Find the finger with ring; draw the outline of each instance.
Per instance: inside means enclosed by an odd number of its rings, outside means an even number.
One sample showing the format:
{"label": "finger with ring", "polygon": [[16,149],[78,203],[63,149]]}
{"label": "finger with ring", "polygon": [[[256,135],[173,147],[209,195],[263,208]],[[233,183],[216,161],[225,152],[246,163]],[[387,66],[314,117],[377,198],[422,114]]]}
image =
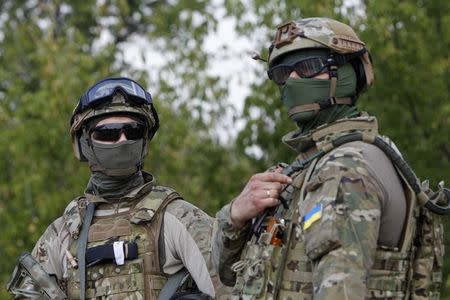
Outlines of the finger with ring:
{"label": "finger with ring", "polygon": [[267,189],[266,194],[268,198],[270,198],[270,194],[271,194],[269,189],[268,191]]}

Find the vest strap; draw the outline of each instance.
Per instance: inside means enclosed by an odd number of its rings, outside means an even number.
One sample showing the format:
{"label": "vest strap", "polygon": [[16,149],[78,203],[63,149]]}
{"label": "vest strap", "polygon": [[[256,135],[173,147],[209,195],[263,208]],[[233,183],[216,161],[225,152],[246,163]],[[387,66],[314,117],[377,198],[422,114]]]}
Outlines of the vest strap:
{"label": "vest strap", "polygon": [[164,213],[166,208],[172,201],[177,200],[182,200],[183,198],[176,192],[172,192],[164,199],[157,211],[156,218],[155,223],[156,221],[156,231],[155,235],[158,239],[158,245],[155,250],[156,257],[158,258],[156,262],[158,272],[163,273],[163,267],[165,263],[166,259],[165,249],[164,244]]}
{"label": "vest strap", "polygon": [[78,243],[78,247],[77,252],[79,268],[80,280],[80,296],[81,300],[85,300],[86,294],[86,258],[85,260],[86,248],[87,242],[89,229],[94,213],[95,208],[95,204],[90,202],[87,206],[86,213],[82,227],[80,237]]}
{"label": "vest strap", "polygon": [[170,277],[164,286],[159,295],[158,300],[163,300],[170,299],[172,295],[174,295],[178,288],[181,284],[184,278],[185,278],[190,275],[189,274],[188,270],[185,268],[183,268],[171,276]]}

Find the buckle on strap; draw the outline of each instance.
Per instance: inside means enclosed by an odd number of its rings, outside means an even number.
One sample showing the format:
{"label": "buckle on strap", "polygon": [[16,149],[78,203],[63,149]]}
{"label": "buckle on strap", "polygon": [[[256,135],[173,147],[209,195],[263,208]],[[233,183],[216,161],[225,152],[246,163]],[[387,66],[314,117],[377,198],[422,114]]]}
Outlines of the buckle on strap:
{"label": "buckle on strap", "polygon": [[323,110],[330,107],[336,103],[335,97],[330,97],[330,98],[322,100],[317,102],[320,108],[320,110]]}
{"label": "buckle on strap", "polygon": [[322,110],[332,106],[333,105],[339,104],[354,105],[355,103],[356,98],[354,97],[345,97],[341,98],[332,97],[319,101],[315,102],[319,105],[321,111]]}
{"label": "buckle on strap", "polygon": [[130,260],[138,258],[138,247],[136,241],[128,242],[119,241],[112,244],[101,245],[89,248],[86,251],[86,266],[88,267],[99,263],[105,261],[113,261],[117,265],[123,265],[125,260]]}

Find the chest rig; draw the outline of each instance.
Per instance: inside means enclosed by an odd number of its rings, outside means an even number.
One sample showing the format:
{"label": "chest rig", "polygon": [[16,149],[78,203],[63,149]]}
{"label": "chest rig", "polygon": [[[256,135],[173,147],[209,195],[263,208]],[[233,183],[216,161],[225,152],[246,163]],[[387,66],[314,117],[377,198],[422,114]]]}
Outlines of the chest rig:
{"label": "chest rig", "polygon": [[[307,253],[301,227],[298,221],[299,211],[305,196],[305,189],[318,160],[331,150],[349,142],[360,141],[376,145],[390,158],[402,180],[407,203],[406,219],[399,247],[389,248],[380,246],[376,249],[374,262],[369,274],[365,299],[439,299],[444,251],[443,226],[440,215],[450,214],[450,191],[441,185],[438,192],[434,193],[430,190],[426,183],[420,184],[416,176],[394,148],[383,138],[377,135],[376,119],[368,117],[353,121],[338,122],[314,133],[312,138],[317,147],[317,151],[306,158],[299,156],[295,162],[284,169],[283,173],[293,178],[293,183],[285,188],[280,197],[280,204],[275,209],[267,210],[253,223],[252,236],[242,252],[241,259],[231,267],[238,274],[232,294],[232,299],[312,299],[314,295],[312,280],[313,261]],[[299,205],[291,202],[298,201]]]}
{"label": "chest rig", "polygon": [[[173,189],[162,186],[155,186],[148,194],[125,211],[120,210],[112,215],[103,216],[97,213],[90,225],[87,243],[86,258],[86,299],[156,299],[167,280],[167,275],[163,273],[162,269],[164,262],[164,240],[162,227],[165,208],[171,201],[182,198]],[[70,262],[67,273],[66,288],[69,299],[80,299],[80,274],[76,263],[69,257],[77,257],[77,245],[81,221],[85,213],[86,198],[80,198],[76,201],[72,202],[66,210],[65,214],[70,214],[66,219],[66,224],[70,230],[73,240],[70,246],[70,252],[67,256]],[[117,252],[121,253],[123,257],[117,257]]]}

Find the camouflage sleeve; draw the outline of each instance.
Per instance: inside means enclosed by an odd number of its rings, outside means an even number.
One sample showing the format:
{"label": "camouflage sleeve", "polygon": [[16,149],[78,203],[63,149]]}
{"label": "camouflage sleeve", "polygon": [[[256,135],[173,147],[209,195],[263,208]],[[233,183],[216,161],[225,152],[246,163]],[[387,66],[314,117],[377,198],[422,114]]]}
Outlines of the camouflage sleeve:
{"label": "camouflage sleeve", "polygon": [[53,274],[60,280],[62,279],[67,266],[65,250],[68,246],[69,238],[69,232],[65,228],[62,218],[57,218],[47,229],[37,242],[32,252],[32,254],[49,274]]}
{"label": "camouflage sleeve", "polygon": [[313,261],[313,273],[314,299],[364,299],[366,292],[366,285],[369,271],[373,263],[378,237],[381,211],[380,200],[382,196],[378,182],[371,174],[367,165],[363,159],[361,152],[354,148],[339,148],[322,159],[306,187],[306,194],[305,201],[300,205],[302,233],[308,257]]}
{"label": "camouflage sleeve", "polygon": [[169,204],[166,211],[171,213],[176,216],[185,227],[192,237],[200,250],[206,263],[215,291],[216,299],[222,299],[222,295],[229,294],[229,289],[225,287],[219,278],[217,270],[217,263],[214,261],[218,256],[213,248],[212,241],[214,236],[218,229],[218,224],[216,219],[211,217],[201,210],[190,203],[182,200],[178,200]]}
{"label": "camouflage sleeve", "polygon": [[221,209],[216,215],[217,221],[217,230],[214,235],[213,246],[214,262],[217,266],[219,273],[220,280],[226,285],[231,286],[235,284],[237,274],[232,271],[231,266],[240,259],[241,253],[245,245],[248,231],[250,226],[246,226],[240,230],[236,230],[233,226],[230,219],[230,203]]}
{"label": "camouflage sleeve", "polygon": [[207,265],[209,271],[212,276],[216,273],[213,266],[211,256],[211,243],[214,219],[198,208],[190,203],[183,200],[177,200],[169,204],[166,211],[174,215],[185,227],[194,240],[202,254]]}
{"label": "camouflage sleeve", "polygon": [[165,261],[163,267],[164,274],[174,274],[184,266],[189,272],[192,278],[196,283],[200,291],[209,295],[214,296],[215,294],[215,289],[205,261],[201,252],[192,236],[178,218],[170,213],[166,212],[164,215],[164,237]]}
{"label": "camouflage sleeve", "polygon": [[[66,249],[68,245],[68,239],[69,235],[64,226],[63,218],[58,218],[49,226],[47,228],[36,243],[32,251],[32,255],[48,274],[56,276],[59,283],[61,285],[64,273],[67,268],[64,249]],[[29,291],[39,291],[39,289],[30,278],[26,278],[20,288]],[[23,299],[20,297],[15,297],[18,299]]]}

